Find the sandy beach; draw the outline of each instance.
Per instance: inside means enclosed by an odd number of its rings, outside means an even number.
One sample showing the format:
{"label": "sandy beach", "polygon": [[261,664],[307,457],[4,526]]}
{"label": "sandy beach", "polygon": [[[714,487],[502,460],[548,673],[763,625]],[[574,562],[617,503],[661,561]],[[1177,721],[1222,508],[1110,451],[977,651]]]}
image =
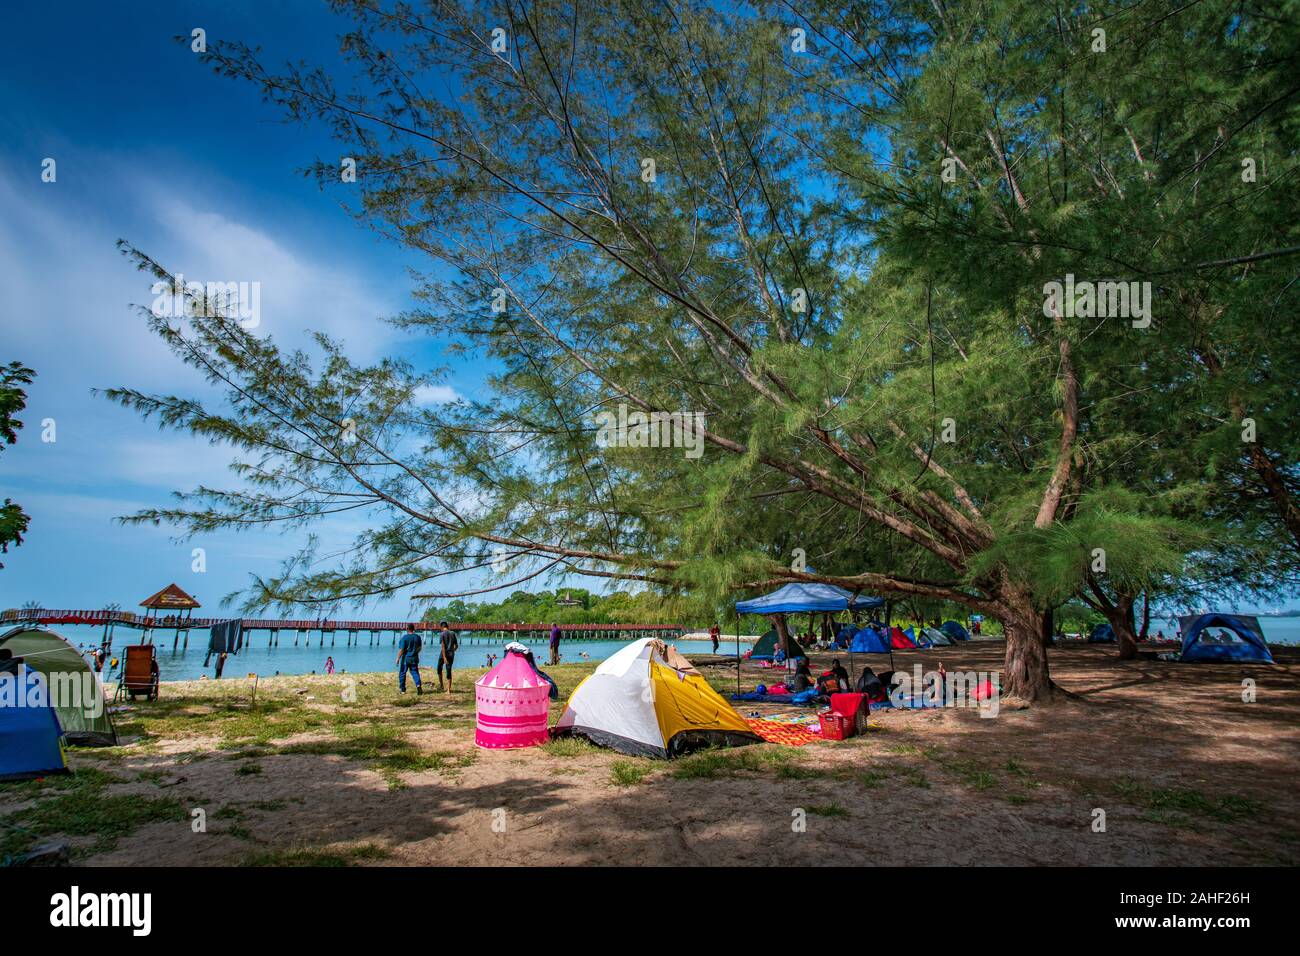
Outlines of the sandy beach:
{"label": "sandy beach", "polygon": [[[249,679],[164,684],[160,701],[128,704],[115,715],[123,746],[69,751],[74,776],[0,786],[0,814],[7,853],[53,838],[70,842],[74,863],[90,866],[312,864],[358,865],[599,864],[1206,865],[1294,865],[1300,858],[1299,797],[1289,782],[1300,751],[1300,652],[1281,651],[1276,666],[1118,662],[1111,648],[1077,644],[1052,650],[1053,671],[1067,701],[983,719],[968,710],[873,710],[870,733],[854,740],[789,747],[769,743],[664,761],[631,758],[575,740],[515,751],[487,751],[474,747],[472,678],[482,672],[461,674],[453,694],[398,695],[392,675],[285,677],[259,681],[255,705]],[[896,665],[997,670],[1003,646],[991,640],[934,652],[898,652]],[[554,667],[562,692],[551,719],[593,663]],[[734,688],[734,668],[704,667],[711,682],[726,693]],[[768,673],[746,663],[742,680],[748,690]],[[1255,703],[1242,702],[1242,679],[1258,685]],[[791,709],[741,703],[742,714]],[[1094,832],[1096,810],[1105,810],[1105,832]]]}

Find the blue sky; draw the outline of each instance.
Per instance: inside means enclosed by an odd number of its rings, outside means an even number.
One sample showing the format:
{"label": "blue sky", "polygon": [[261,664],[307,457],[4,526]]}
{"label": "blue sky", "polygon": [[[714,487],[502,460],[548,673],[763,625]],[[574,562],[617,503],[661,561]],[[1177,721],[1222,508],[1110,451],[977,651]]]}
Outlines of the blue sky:
{"label": "blue sky", "polygon": [[[262,328],[283,345],[303,342],[310,328],[344,339],[357,360],[398,353],[424,369],[453,363],[452,390],[467,397],[482,391],[484,367],[445,360],[438,342],[412,337],[379,321],[410,304],[408,266],[419,264],[362,226],[299,171],[318,157],[335,158],[339,150],[322,131],[284,124],[251,87],[216,76],[174,38],[202,26],[210,39],[237,38],[262,47],[268,61],[334,58],[338,23],[322,4],[167,2],[97,3],[8,3],[0,54],[0,278],[4,285],[0,361],[20,360],[37,371],[19,443],[0,454],[0,496],[16,499],[33,518],[27,541],[2,558],[0,608],[35,600],[47,606],[100,607],[113,600],[128,608],[172,580],[213,608],[229,592],[247,585],[249,571],[269,575],[301,541],[270,533],[220,534],[178,543],[173,529],[117,526],[112,518],[167,501],[175,489],[228,484],[229,451],[158,429],[91,393],[92,388],[122,386],[203,397],[210,389],[150,336],[132,305],[150,303],[149,283],[114,248],[120,237],[189,278],[260,279]],[[320,528],[323,554],[346,545],[360,524],[338,521]],[[379,603],[376,612],[402,617],[412,610],[405,596]],[[191,571],[193,547],[206,550],[206,573]],[[42,161],[57,161],[57,182],[41,182]],[[41,441],[45,419],[55,422],[55,442]]]}
{"label": "blue sky", "polygon": [[[321,130],[283,123],[250,86],[216,77],[176,37],[202,26],[210,39],[237,38],[262,48],[268,64],[303,58],[327,64],[336,59],[338,22],[323,4],[307,2],[73,2],[59,5],[21,0],[6,5],[6,27],[0,38],[0,237],[0,362],[19,359],[37,371],[19,443],[0,454],[0,498],[13,497],[33,516],[28,540],[2,559],[0,608],[35,600],[47,606],[99,607],[114,601],[128,607],[173,580],[211,607],[248,582],[248,573],[270,574],[302,541],[267,532],[227,533],[179,543],[168,528],[120,527],[114,517],[164,503],[175,489],[228,484],[228,450],[164,432],[90,393],[92,388],[119,386],[206,396],[209,388],[151,337],[131,305],[150,302],[149,284],[114,248],[121,237],[189,278],[261,279],[263,329],[283,345],[301,343],[312,328],[343,338],[357,360],[398,353],[422,369],[451,364],[454,393],[473,397],[484,390],[484,364],[444,358],[440,342],[414,338],[379,321],[410,305],[408,266],[429,266],[364,228],[299,171],[318,158],[338,159],[339,149]],[[323,555],[345,547],[361,524],[339,521],[320,527]],[[405,595],[375,605],[376,614],[406,617],[413,610]],[[463,575],[439,581],[450,591],[486,579]],[[42,160],[57,161],[57,182],[41,182]],[[191,571],[193,547],[206,550],[206,573]],[[40,441],[45,419],[55,422],[56,441]]]}

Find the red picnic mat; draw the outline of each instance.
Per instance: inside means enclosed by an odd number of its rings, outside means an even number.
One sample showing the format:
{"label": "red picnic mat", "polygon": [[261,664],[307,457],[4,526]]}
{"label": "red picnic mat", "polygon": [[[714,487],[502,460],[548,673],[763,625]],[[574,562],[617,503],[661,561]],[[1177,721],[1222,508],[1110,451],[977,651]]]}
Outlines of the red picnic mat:
{"label": "red picnic mat", "polygon": [[748,719],[746,721],[753,731],[765,741],[792,746],[801,746],[822,739],[819,734],[814,734],[803,726],[781,722],[759,719]]}

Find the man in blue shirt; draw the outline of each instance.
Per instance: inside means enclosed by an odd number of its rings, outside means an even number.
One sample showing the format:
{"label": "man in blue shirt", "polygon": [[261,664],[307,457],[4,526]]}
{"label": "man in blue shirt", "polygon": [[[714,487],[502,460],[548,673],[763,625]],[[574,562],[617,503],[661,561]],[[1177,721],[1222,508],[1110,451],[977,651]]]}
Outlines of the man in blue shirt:
{"label": "man in blue shirt", "polygon": [[406,693],[406,675],[409,670],[416,687],[417,694],[422,694],[422,688],[421,679],[418,667],[420,651],[422,647],[422,641],[415,629],[415,624],[407,624],[407,630],[400,643],[397,659],[399,692]]}

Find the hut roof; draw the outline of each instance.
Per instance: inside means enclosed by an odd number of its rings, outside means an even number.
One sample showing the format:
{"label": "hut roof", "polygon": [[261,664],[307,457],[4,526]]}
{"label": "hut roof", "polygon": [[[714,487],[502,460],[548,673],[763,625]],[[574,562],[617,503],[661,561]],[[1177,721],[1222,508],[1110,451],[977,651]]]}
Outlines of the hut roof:
{"label": "hut roof", "polygon": [[141,602],[140,606],[151,609],[177,610],[198,608],[202,605],[173,582],[171,584]]}

